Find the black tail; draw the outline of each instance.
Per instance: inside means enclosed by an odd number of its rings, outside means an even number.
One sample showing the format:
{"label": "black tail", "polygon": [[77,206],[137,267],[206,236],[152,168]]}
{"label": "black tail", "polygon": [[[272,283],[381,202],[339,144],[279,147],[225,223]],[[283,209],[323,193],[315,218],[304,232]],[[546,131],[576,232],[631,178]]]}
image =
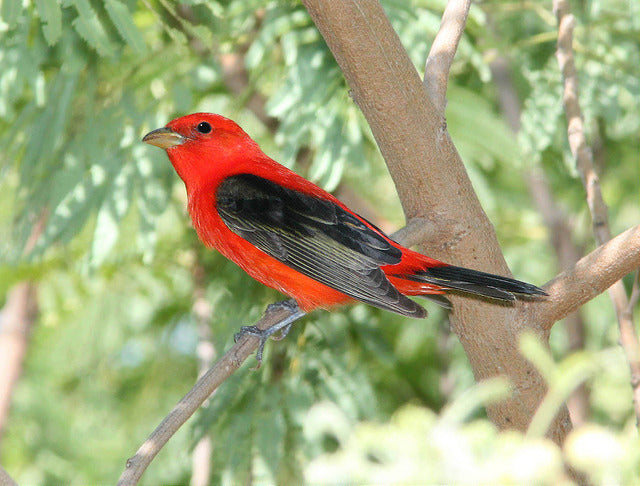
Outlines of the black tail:
{"label": "black tail", "polygon": [[515,301],[515,294],[534,296],[545,296],[549,294],[537,286],[509,278],[456,266],[442,266],[429,268],[413,275],[406,275],[401,277],[412,280],[424,282],[451,289],[459,290],[500,300]]}

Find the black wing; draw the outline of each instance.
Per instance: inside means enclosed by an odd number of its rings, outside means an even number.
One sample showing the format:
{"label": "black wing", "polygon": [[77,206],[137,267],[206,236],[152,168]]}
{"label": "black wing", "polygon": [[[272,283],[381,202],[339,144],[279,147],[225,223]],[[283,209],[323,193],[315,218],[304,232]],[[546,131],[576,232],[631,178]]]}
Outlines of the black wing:
{"label": "black wing", "polygon": [[263,178],[248,173],[226,178],[218,188],[216,195],[218,213],[229,229],[284,264],[321,283],[365,303],[411,317],[426,317],[426,310],[399,292],[389,281],[379,266],[397,264],[401,259],[401,251],[358,219],[334,203],[289,189]]}

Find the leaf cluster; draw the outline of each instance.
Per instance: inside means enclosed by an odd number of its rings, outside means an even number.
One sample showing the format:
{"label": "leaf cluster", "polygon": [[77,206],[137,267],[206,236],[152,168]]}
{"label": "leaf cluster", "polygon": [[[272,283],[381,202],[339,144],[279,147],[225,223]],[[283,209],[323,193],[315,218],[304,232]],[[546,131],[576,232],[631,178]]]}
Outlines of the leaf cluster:
{"label": "leaf cluster", "polygon": [[[275,158],[339,195],[360,195],[348,204],[390,231],[402,225],[402,212],[368,126],[351,98],[343,76],[303,7],[291,1],[229,0],[225,1],[39,0],[32,2],[3,1],[0,8],[0,198],[0,287],[4,295],[13,284],[27,279],[38,284],[40,313],[2,447],[1,463],[23,484],[112,482],[128,456],[196,378],[197,317],[193,309],[194,294],[201,289],[212,308],[212,342],[218,354],[228,348],[238,327],[254,322],[266,304],[281,296],[253,282],[224,258],[202,248],[187,223],[183,188],[162,152],[139,143],[142,134],[188,112],[213,111],[234,118]],[[591,391],[590,424],[562,451],[542,439],[495,432],[479,406],[502,392],[474,395],[473,377],[460,344],[449,332],[445,314],[431,305],[429,321],[413,321],[359,305],[333,314],[318,312],[300,322],[285,341],[267,344],[264,368],[254,373],[247,364],[213,396],[191,425],[173,439],[144,477],[147,483],[188,482],[191,448],[205,433],[214,439],[212,483],[381,482],[384,478],[442,482],[554,482],[563,475],[559,460],[573,454],[575,467],[591,468],[593,482],[637,482],[638,453],[630,437],[631,411],[626,366],[616,346],[615,317],[604,298],[587,305],[584,363],[600,350],[605,358],[578,379],[570,365],[551,372],[562,396],[586,379]],[[589,247],[589,222],[581,184],[569,162],[561,103],[560,78],[554,56],[554,17],[541,3],[487,2],[474,6],[452,71],[446,121],[480,198],[497,229],[507,258],[517,277],[541,284],[557,273],[546,230],[525,189],[526,171],[542,167],[574,226],[576,243]],[[607,162],[601,177],[616,232],[638,222],[638,75],[638,19],[619,2],[596,1],[580,12],[576,52],[590,141],[598,141]],[[441,18],[442,1],[383,2],[387,13],[420,73]],[[516,138],[501,111],[488,64],[495,50],[508,56],[522,109],[520,133]],[[623,452],[589,463],[589,444],[601,439]],[[555,330],[551,345],[558,361],[568,350],[568,337]],[[193,276],[196,266],[205,269],[204,290]],[[535,468],[521,469],[524,458],[535,458]]]}

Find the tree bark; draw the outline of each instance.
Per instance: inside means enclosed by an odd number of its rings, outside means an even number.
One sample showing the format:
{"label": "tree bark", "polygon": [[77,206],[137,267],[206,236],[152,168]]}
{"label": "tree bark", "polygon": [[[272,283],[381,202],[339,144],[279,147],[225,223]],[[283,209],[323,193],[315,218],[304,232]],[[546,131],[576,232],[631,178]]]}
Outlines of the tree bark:
{"label": "tree bark", "polygon": [[[574,266],[584,253],[573,241],[573,233],[569,218],[558,204],[553,196],[549,182],[542,170],[528,170],[525,174],[525,178],[531,197],[547,228],[552,246],[556,254],[558,271],[564,271]],[[521,106],[509,69],[509,59],[497,53],[490,65],[493,81],[495,85],[502,113],[515,135],[520,129]],[[589,409],[589,392],[584,382],[579,387],[575,389],[567,401],[567,405],[573,425],[580,426],[587,420]],[[584,349],[584,323],[580,310],[567,315],[564,321],[564,326],[569,342],[568,353]],[[491,17],[485,12],[492,32],[496,32]]]}
{"label": "tree bark", "polygon": [[[320,0],[302,0],[340,66],[358,104],[369,123],[396,186],[408,223],[415,219],[426,222],[436,230],[432,238],[421,245],[426,254],[448,262],[498,274],[509,275],[494,229],[483,210],[444,123],[379,3],[372,0],[355,0],[340,2],[324,2]],[[513,385],[513,394],[509,400],[487,406],[488,417],[501,428],[513,428],[524,431],[548,388],[539,373],[518,351],[518,337],[525,330],[535,332],[543,342],[548,343],[548,331],[535,323],[534,315],[535,302],[519,302],[511,306],[453,296],[452,326],[464,348],[477,381],[498,375],[507,376]],[[560,444],[571,427],[567,408],[562,407],[547,435]]]}
{"label": "tree bark", "polygon": [[[438,56],[449,56],[428,64],[427,75],[435,74],[423,84],[379,4],[373,0],[346,0],[342,2],[323,2],[319,0],[303,0],[341,67],[352,89],[353,97],[367,118],[396,185],[408,224],[392,236],[406,246],[422,244],[426,253],[449,262],[496,273],[509,274],[493,228],[481,207],[458,154],[447,132],[442,108],[446,103],[446,86],[439,86],[451,64],[458,40],[442,39],[435,43]],[[626,231],[595,250],[544,286],[550,295],[543,301],[519,302],[512,306],[451,296],[454,308],[451,318],[453,328],[462,342],[477,380],[500,375],[510,378],[514,388],[513,396],[508,400],[488,407],[489,416],[499,427],[526,430],[547,390],[543,379],[519,351],[519,335],[524,331],[532,331],[548,345],[548,335],[552,325],[607,288],[626,274],[640,267],[640,225]],[[167,416],[128,462],[118,485],[136,485],[145,469],[168,440],[208,397],[259,346],[256,337],[244,336],[208,370]],[[566,407],[561,407],[546,434],[561,444],[571,426]],[[256,324],[259,329],[266,329],[291,316],[291,310],[280,308],[268,312]],[[454,0],[448,14],[467,16],[467,0]],[[465,20],[449,18],[449,33],[458,39]],[[631,305],[640,299],[640,281],[636,283]]]}
{"label": "tree bark", "polygon": [[[602,245],[612,238],[608,219],[608,210],[602,194],[598,174],[594,163],[592,151],[586,140],[582,112],[579,101],[579,88],[578,75],[573,54],[573,34],[575,19],[571,13],[568,0],[554,0],[553,9],[558,21],[558,46],[556,54],[563,78],[563,104],[568,126],[568,141],[585,190],[587,203],[591,214],[593,231],[597,245]],[[615,310],[619,326],[620,342],[630,369],[636,423],[640,426],[640,341],[634,325],[632,313],[627,294],[622,281],[617,281],[608,290]]]}

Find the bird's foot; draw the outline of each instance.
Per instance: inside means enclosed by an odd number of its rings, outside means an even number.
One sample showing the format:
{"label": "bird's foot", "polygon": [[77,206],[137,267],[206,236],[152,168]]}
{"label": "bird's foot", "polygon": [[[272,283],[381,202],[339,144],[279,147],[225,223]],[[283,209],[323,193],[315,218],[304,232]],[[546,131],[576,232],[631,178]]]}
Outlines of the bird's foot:
{"label": "bird's foot", "polygon": [[297,302],[293,299],[289,299],[287,300],[279,301],[268,305],[266,309],[265,313],[271,313],[280,310],[286,310],[292,313],[300,310]]}
{"label": "bird's foot", "polygon": [[285,308],[290,314],[267,329],[260,329],[256,326],[242,326],[239,332],[234,335],[234,341],[236,342],[243,336],[248,335],[256,337],[260,340],[256,354],[256,359],[258,363],[257,368],[261,365],[264,347],[268,339],[281,340],[286,337],[295,321],[305,315],[305,312],[300,309],[296,301],[292,299],[285,301],[279,302],[269,305],[266,310],[266,313],[271,313]]}

